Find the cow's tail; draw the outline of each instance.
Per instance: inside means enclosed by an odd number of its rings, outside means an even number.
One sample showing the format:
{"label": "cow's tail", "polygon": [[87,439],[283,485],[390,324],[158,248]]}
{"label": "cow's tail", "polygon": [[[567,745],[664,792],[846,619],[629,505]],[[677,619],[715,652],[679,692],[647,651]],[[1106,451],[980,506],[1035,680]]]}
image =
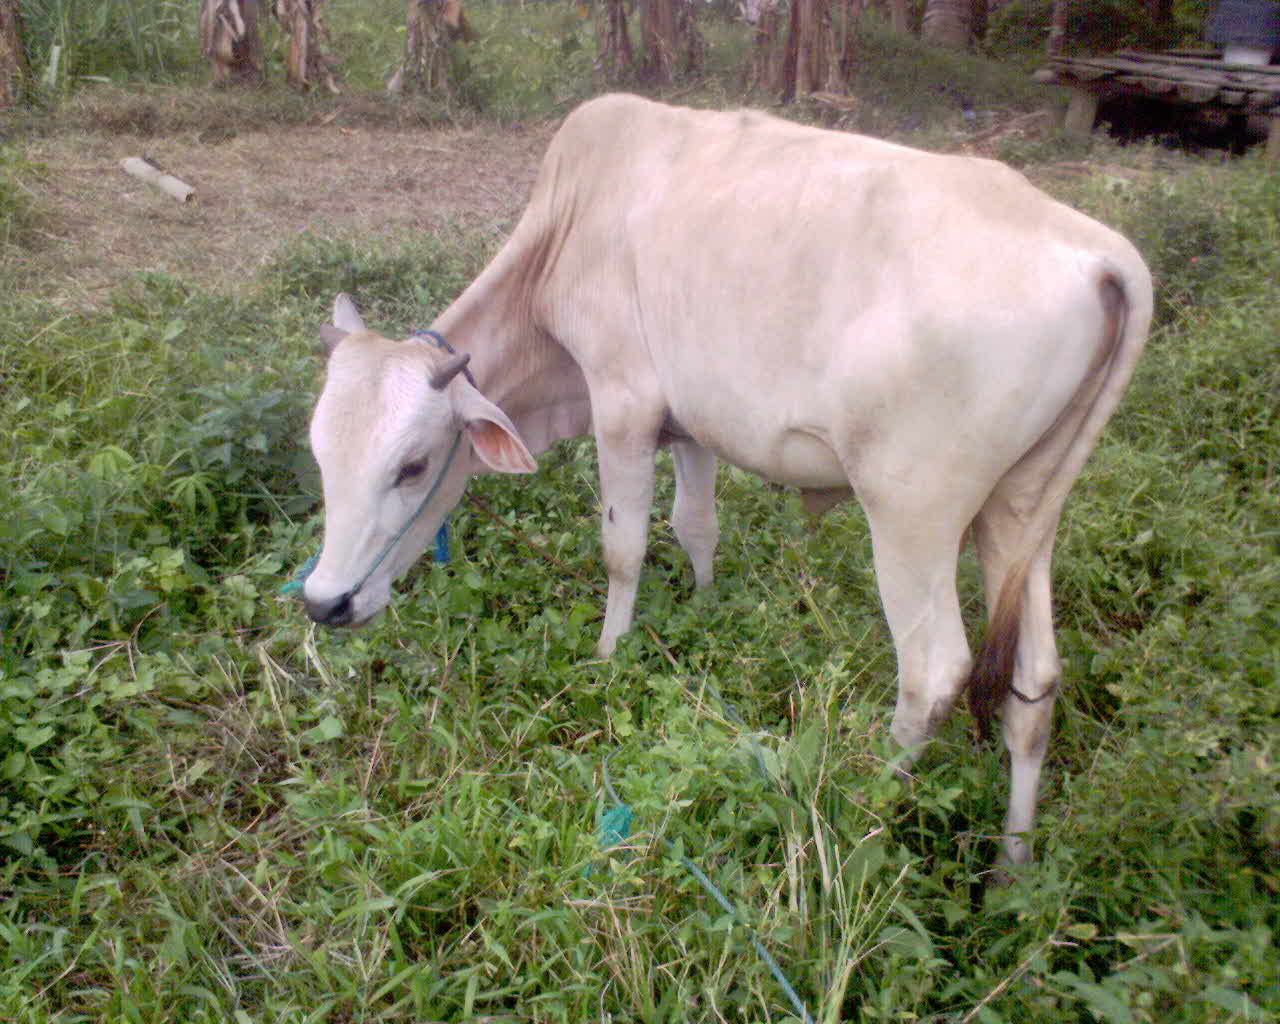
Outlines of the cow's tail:
{"label": "cow's tail", "polygon": [[[1019,550],[1000,589],[984,641],[963,685],[982,740],[991,736],[993,718],[1011,694],[1025,600],[1027,578],[1034,557],[1056,525],[1064,500],[1126,390],[1146,341],[1152,310],[1150,275],[1136,252],[1123,266],[1104,265],[1097,285],[1107,324],[1097,357],[1068,405],[1036,447],[1047,445],[1061,453],[1025,528]],[[1040,695],[1023,695],[1021,699],[1035,701]]]}

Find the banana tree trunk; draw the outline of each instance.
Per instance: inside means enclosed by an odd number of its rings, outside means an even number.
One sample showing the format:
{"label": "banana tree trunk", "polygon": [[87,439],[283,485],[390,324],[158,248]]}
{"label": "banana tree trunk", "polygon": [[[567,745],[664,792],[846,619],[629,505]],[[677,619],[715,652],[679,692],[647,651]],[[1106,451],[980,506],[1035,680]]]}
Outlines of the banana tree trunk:
{"label": "banana tree trunk", "polygon": [[261,40],[258,27],[259,11],[259,0],[202,0],[200,19],[202,47],[205,56],[210,60],[215,84],[260,84],[263,79],[263,62]]}
{"label": "banana tree trunk", "polygon": [[409,91],[434,91],[452,95],[454,86],[452,75],[452,42],[456,39],[469,40],[472,36],[459,0],[409,0],[406,18],[406,52],[404,61],[387,84],[388,92],[394,94]]}
{"label": "banana tree trunk", "polygon": [[287,63],[287,78],[290,85],[306,91],[321,83],[333,94],[340,92],[336,80],[336,60],[322,49],[322,40],[326,33],[322,10],[325,0],[274,0],[273,12],[282,29],[291,38]]}
{"label": "banana tree trunk", "polygon": [[29,71],[22,41],[22,24],[18,0],[0,0],[0,110],[12,105],[20,100],[25,90],[29,75]]}
{"label": "banana tree trunk", "polygon": [[634,58],[628,23],[626,0],[603,0],[603,18],[597,22],[597,64],[607,79],[612,80],[628,75],[633,68]]}

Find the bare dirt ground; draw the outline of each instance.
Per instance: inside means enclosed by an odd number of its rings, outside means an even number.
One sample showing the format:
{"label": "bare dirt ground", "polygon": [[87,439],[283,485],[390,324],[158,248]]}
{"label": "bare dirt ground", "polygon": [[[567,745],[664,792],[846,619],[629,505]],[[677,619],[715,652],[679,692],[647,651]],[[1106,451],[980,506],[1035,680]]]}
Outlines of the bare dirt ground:
{"label": "bare dirt ground", "polygon": [[[541,156],[556,124],[427,128],[361,124],[359,117],[345,116],[233,133],[190,131],[147,137],[92,123],[29,138],[19,144],[36,172],[23,178],[41,213],[41,242],[23,258],[24,285],[71,307],[96,306],[122,281],[142,272],[164,272],[211,287],[232,287],[300,234],[396,238],[442,230],[510,230],[524,206]],[[120,170],[121,159],[145,154],[196,188],[195,198],[184,205]]]}

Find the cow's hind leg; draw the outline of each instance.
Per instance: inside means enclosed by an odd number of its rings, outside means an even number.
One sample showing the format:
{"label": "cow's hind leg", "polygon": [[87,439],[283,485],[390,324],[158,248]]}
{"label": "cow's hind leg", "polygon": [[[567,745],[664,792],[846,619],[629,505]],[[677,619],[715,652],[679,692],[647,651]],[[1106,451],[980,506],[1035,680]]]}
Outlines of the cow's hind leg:
{"label": "cow's hind leg", "polygon": [[[1033,827],[1037,804],[1039,781],[1048,743],[1061,666],[1054,639],[1051,602],[1051,560],[1056,531],[1050,529],[1026,569],[1017,630],[1017,645],[1010,692],[1004,703],[1002,713],[1004,739],[1010,758],[1010,793],[1001,861],[1012,865],[1030,862],[1033,850],[1026,836]],[[993,615],[1003,588],[1018,567],[1012,564],[1012,553],[1022,540],[1026,517],[1020,514],[999,488],[975,520],[974,531],[984,575],[988,606]]]}
{"label": "cow's hind leg", "polygon": [[914,757],[950,711],[970,666],[970,654],[964,631],[956,588],[957,558],[965,526],[957,523],[942,529],[926,515],[915,515],[910,508],[887,509],[883,515],[868,507],[878,587],[896,649],[898,668],[898,696],[892,727],[894,738]]}
{"label": "cow's hind leg", "polygon": [[717,463],[715,455],[694,441],[676,441],[671,444],[675,473],[676,488],[671,521],[677,539],[690,558],[693,568],[696,588],[704,588],[712,583],[713,561],[719,537],[715,498]]}

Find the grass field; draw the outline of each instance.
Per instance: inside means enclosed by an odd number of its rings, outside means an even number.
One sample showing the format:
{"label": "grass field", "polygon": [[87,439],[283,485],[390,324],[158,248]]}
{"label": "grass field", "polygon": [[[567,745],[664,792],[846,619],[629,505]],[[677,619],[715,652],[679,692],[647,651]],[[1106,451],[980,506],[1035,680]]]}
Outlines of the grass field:
{"label": "grass field", "polygon": [[[416,568],[387,614],[362,633],[316,631],[279,587],[319,544],[318,490],[304,429],[323,372],[314,341],[334,291],[354,290],[372,323],[390,333],[424,325],[483,267],[520,205],[552,115],[597,86],[531,65],[525,79],[497,80],[477,105],[409,111],[364,94],[338,101],[206,95],[189,85],[84,91],[13,121],[0,151],[0,487],[0,1021],[780,1022],[801,1019],[751,940],[759,937],[816,1021],[1051,1022],[1264,1022],[1280,1016],[1280,466],[1280,177],[1254,157],[1232,162],[1007,131],[984,143],[1054,193],[1131,235],[1159,279],[1158,326],[1132,389],[1068,504],[1056,561],[1058,635],[1066,667],[1036,840],[1039,862],[1006,887],[988,885],[1007,784],[999,750],[975,747],[959,713],[904,785],[889,766],[895,670],[860,512],[842,508],[810,532],[795,496],[728,469],[718,483],[723,534],[716,587],[699,595],[664,519],[655,520],[637,627],[608,663],[591,657],[602,606],[594,450],[587,441],[559,445],[532,479],[478,479],[454,518],[454,562]],[[1032,109],[1035,98],[993,66],[895,50],[891,66],[867,70],[849,126],[943,147]],[[207,200],[179,213],[165,197],[94,191],[117,157],[147,148],[204,168]],[[741,103],[745,87],[727,75],[680,88],[683,102]],[[629,839],[602,851],[597,823],[614,806],[609,787],[635,811]],[[975,639],[982,619],[975,565],[965,557],[962,590]],[[529,32],[554,51],[553,25],[571,12],[531,7]],[[383,154],[366,192],[350,176],[350,152]],[[434,160],[446,183],[415,191],[401,170]],[[680,859],[695,862],[737,907],[730,917]],[[953,94],[958,79],[984,121],[967,128]],[[513,16],[480,8],[476,21],[513,34]],[[325,204],[283,194],[297,173]],[[670,467],[662,467],[659,503],[670,505]],[[335,14],[335,40],[360,37]]]}

